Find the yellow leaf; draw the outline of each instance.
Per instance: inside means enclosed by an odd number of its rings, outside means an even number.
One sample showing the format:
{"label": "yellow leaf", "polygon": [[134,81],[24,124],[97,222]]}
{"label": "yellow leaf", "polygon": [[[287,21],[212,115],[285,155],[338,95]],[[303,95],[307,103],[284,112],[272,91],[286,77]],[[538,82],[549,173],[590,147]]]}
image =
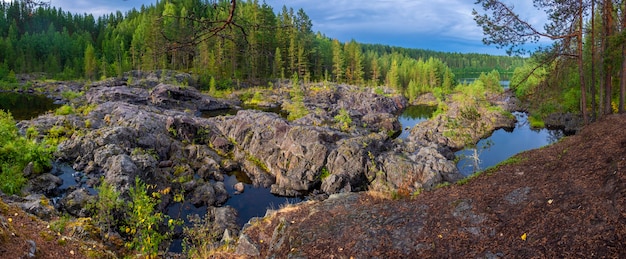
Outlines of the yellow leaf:
{"label": "yellow leaf", "polygon": [[527,237],[527,234],[525,233],[521,235],[521,239],[524,241],[526,241]]}

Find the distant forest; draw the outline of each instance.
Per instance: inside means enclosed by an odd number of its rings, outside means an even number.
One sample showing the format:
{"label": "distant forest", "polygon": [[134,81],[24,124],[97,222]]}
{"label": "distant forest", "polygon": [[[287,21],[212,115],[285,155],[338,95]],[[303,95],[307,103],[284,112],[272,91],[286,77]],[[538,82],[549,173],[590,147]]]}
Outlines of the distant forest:
{"label": "distant forest", "polygon": [[207,21],[217,20],[228,15],[230,1],[170,0],[131,10],[124,14],[120,11],[99,17],[88,14],[74,14],[52,6],[34,6],[22,1],[0,2],[0,80],[7,82],[15,81],[15,74],[43,72],[50,78],[62,80],[79,79],[97,80],[102,78],[120,76],[126,71],[139,70],[173,69],[192,73],[201,87],[207,87],[212,79],[223,89],[241,81],[260,85],[270,79],[297,77],[306,81],[320,81],[325,80],[362,85],[377,85],[386,84],[414,94],[436,87],[452,87],[459,78],[477,78],[481,73],[497,70],[503,79],[507,79],[515,69],[524,63],[524,58],[478,54],[448,53],[370,44],[362,44],[352,41],[343,43],[312,31],[312,22],[304,11],[285,7],[277,13],[268,4],[256,1],[238,1],[234,21],[236,25],[211,36],[201,37]]}

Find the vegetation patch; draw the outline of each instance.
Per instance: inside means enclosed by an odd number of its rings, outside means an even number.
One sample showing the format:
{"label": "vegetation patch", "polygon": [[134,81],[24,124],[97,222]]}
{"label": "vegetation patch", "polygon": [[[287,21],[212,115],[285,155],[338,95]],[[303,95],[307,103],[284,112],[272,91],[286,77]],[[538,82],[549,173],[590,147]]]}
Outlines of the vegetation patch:
{"label": "vegetation patch", "polygon": [[73,107],[69,105],[64,105],[56,109],[55,114],[55,115],[59,115],[63,116],[68,115],[76,113],[75,112]]}
{"label": "vegetation patch", "polygon": [[528,117],[528,120],[531,128],[536,128],[534,129],[541,128],[545,128],[545,124],[543,120],[537,115],[532,115]]}
{"label": "vegetation patch", "polygon": [[39,143],[36,139],[37,134],[33,132],[29,133],[30,138],[18,135],[18,130],[15,122],[10,113],[0,110],[0,189],[7,194],[18,194],[27,180],[24,176],[23,172],[27,165],[32,164],[32,169],[34,173],[41,173],[44,169],[49,167],[52,159],[52,154],[57,147],[43,143]]}

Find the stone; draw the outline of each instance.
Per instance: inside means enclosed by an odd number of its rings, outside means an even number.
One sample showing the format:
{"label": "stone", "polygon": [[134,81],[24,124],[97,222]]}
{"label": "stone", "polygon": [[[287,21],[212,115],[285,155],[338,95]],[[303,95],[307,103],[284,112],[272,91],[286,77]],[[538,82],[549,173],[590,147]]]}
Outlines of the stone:
{"label": "stone", "polygon": [[241,182],[239,182],[237,183],[233,186],[237,194],[242,193],[243,193],[245,189],[245,185]]}
{"label": "stone", "polygon": [[260,252],[258,247],[253,243],[252,242],[247,235],[242,234],[239,238],[235,252],[235,254],[249,256],[256,257],[260,256]]}
{"label": "stone", "polygon": [[90,204],[96,201],[96,197],[90,195],[88,191],[83,188],[80,188],[68,194],[60,200],[59,205],[60,210],[66,211],[68,213],[76,217],[88,217],[90,212],[87,208],[89,204]]}

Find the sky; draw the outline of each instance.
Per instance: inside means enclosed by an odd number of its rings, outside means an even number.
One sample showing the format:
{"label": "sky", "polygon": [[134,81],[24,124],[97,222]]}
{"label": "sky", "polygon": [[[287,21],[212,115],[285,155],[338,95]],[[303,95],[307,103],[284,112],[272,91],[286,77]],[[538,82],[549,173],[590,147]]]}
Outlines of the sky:
{"label": "sky", "polygon": [[[438,51],[468,53],[482,53],[504,55],[505,51],[494,46],[486,46],[482,43],[483,33],[473,20],[472,10],[481,8],[474,4],[475,0],[290,0],[265,0],[276,12],[281,11],[283,4],[296,10],[303,8],[313,22],[313,31],[322,33],[331,38],[346,42],[353,39],[361,43],[374,43],[411,48],[428,49]],[[134,7],[138,9],[143,5],[155,4],[157,0],[49,0],[53,5],[74,13],[90,13],[97,16],[114,12],[118,10],[124,12]],[[532,14],[537,12],[532,6],[532,1],[512,1],[515,5],[515,10],[522,14]],[[526,18],[532,23],[541,23],[541,17],[531,15]],[[7,2],[11,0],[0,0]]]}

